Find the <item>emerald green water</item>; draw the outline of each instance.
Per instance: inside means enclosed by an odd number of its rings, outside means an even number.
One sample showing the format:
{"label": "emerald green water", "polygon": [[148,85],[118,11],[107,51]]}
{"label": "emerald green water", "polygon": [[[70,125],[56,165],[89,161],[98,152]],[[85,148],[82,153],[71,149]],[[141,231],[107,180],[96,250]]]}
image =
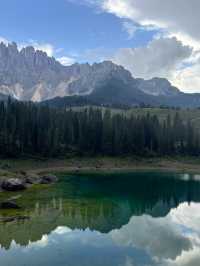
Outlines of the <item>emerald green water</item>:
{"label": "emerald green water", "polygon": [[200,175],[145,172],[127,174],[91,175],[63,175],[57,184],[41,188],[35,187],[21,193],[0,194],[0,200],[14,196],[21,196],[16,201],[23,209],[16,211],[0,211],[0,266],[141,266],[200,266]]}

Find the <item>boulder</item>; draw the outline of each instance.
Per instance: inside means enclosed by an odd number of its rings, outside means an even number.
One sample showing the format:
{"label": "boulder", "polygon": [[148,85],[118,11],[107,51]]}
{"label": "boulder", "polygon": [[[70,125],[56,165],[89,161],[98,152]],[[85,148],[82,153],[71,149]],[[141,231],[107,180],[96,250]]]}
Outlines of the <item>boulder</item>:
{"label": "boulder", "polygon": [[26,176],[25,179],[26,184],[30,185],[35,184],[40,184],[42,180],[43,179],[39,176],[35,174],[30,174]]}
{"label": "boulder", "polygon": [[27,174],[27,172],[23,170],[19,171],[19,172],[22,176],[26,176]]}
{"label": "boulder", "polygon": [[41,182],[39,183],[44,184],[49,184],[57,182],[58,180],[57,176],[49,174],[50,175],[45,175],[41,177]]}
{"label": "boulder", "polygon": [[24,180],[17,178],[7,178],[9,179],[5,179],[2,183],[1,186],[3,190],[10,191],[17,191],[24,190],[26,187]]}

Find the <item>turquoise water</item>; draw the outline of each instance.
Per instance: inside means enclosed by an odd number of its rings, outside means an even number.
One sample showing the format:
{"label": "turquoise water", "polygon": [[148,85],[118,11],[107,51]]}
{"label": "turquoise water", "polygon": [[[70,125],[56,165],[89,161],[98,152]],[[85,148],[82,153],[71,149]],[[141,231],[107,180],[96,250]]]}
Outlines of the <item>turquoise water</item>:
{"label": "turquoise water", "polygon": [[34,188],[20,194],[1,194],[0,200],[5,197],[16,195],[20,196],[17,202],[23,209],[13,212],[8,211],[0,212],[1,221],[0,226],[0,266],[141,266],[152,266],[156,265],[167,266],[200,266],[200,175],[142,172],[129,174],[92,175],[77,175],[73,176],[65,175],[61,176],[60,182],[52,186],[47,186],[42,189]]}

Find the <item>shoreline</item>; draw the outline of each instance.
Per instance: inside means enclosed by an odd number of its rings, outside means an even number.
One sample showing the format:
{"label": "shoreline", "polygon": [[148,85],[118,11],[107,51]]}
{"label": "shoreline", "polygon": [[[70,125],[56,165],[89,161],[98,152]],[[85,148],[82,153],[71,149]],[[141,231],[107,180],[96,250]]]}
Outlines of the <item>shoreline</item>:
{"label": "shoreline", "polygon": [[200,166],[198,167],[192,167],[189,165],[186,167],[172,167],[152,166],[141,165],[141,166],[124,167],[118,168],[113,167],[109,168],[103,167],[99,168],[91,167],[83,167],[79,168],[73,167],[62,167],[48,168],[44,168],[36,170],[30,170],[30,173],[41,174],[47,174],[54,173],[56,174],[63,173],[75,175],[76,174],[102,174],[117,173],[121,173],[142,172],[150,171],[155,172],[165,172],[178,173],[182,173],[195,174],[200,173]]}
{"label": "shoreline", "polygon": [[[175,174],[200,174],[200,158],[178,158],[161,158],[141,159],[139,160],[135,158],[102,158],[74,158],[58,160],[47,160],[43,161],[33,160],[0,160],[0,192],[11,191],[21,191],[36,185],[55,184],[59,179],[59,174],[74,175],[74,176],[78,175],[113,174],[144,172],[154,173],[163,172]],[[13,203],[7,202],[4,204],[13,204]]]}
{"label": "shoreline", "polygon": [[8,164],[10,168],[6,169],[0,170],[0,175],[4,174],[6,171],[9,176],[9,173],[18,173],[24,171],[31,174],[39,174],[62,173],[72,174],[83,173],[108,173],[123,172],[146,171],[164,171],[168,172],[191,173],[200,173],[200,158],[196,157],[191,157],[183,158],[185,157],[165,158],[133,158],[129,157],[125,158],[101,157],[92,158],[74,157],[76,158],[60,159],[34,160],[33,159],[15,160],[1,160],[0,163],[1,165]]}

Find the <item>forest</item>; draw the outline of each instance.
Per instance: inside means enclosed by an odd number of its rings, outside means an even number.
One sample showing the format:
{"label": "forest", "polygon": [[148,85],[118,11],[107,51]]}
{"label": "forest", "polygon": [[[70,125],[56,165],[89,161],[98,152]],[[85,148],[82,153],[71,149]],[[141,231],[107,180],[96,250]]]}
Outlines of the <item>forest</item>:
{"label": "forest", "polygon": [[51,108],[47,105],[41,105],[28,102],[22,102],[14,101],[9,98],[6,102],[0,102],[0,156],[6,158],[25,156],[35,156],[54,157],[70,155],[107,155],[116,156],[127,155],[150,156],[177,155],[192,155],[196,156],[200,154],[200,139],[199,132],[195,129],[190,121],[183,121],[178,112],[172,118],[169,114],[167,118],[161,121],[156,115],[147,114],[138,116],[133,115],[127,116],[122,113],[115,114],[109,109],[104,110],[99,108],[83,108],[77,112],[70,109],[64,109]]}

